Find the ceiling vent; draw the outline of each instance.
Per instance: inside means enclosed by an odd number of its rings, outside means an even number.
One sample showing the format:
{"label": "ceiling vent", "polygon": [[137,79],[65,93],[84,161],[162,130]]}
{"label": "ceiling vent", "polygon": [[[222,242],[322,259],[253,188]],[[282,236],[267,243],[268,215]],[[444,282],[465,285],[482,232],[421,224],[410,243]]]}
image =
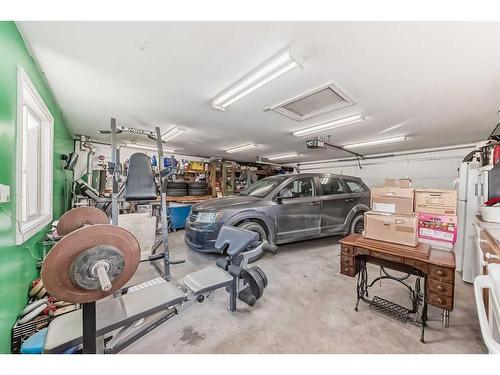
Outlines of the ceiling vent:
{"label": "ceiling vent", "polygon": [[354,101],[331,82],[318,88],[270,108],[265,109],[265,111],[272,110],[298,121],[302,121],[354,104]]}

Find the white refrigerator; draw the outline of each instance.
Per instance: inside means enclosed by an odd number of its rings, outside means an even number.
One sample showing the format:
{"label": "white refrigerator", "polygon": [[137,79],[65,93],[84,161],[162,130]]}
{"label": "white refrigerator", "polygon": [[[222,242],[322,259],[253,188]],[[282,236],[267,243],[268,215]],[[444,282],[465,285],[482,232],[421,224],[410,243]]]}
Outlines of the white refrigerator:
{"label": "white refrigerator", "polygon": [[472,283],[476,275],[476,266],[475,268],[476,259],[474,251],[474,230],[473,225],[479,208],[478,183],[479,168],[480,166],[478,162],[462,163],[459,169],[457,184],[456,183],[458,201],[457,204],[457,216],[458,220],[457,233],[457,240],[454,247],[455,251],[457,270],[461,272],[463,281]]}

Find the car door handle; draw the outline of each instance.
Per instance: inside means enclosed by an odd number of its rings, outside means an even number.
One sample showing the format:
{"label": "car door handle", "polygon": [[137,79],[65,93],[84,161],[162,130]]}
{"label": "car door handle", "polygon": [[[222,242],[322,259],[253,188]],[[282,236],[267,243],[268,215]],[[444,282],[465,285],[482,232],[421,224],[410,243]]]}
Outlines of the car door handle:
{"label": "car door handle", "polygon": [[345,201],[347,202],[351,202],[355,201],[355,198],[346,198]]}
{"label": "car door handle", "polygon": [[318,205],[321,203],[318,201],[314,201],[316,202],[310,202],[309,205],[314,206]]}

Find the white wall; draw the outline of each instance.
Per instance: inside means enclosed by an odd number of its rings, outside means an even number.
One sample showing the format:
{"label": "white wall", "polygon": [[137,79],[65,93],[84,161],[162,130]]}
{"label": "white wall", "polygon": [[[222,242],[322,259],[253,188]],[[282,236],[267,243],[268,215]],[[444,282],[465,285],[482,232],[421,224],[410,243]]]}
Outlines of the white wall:
{"label": "white wall", "polygon": [[389,157],[365,160],[361,160],[361,164],[362,168],[360,169],[356,161],[340,162],[339,161],[322,163],[306,164],[299,165],[301,172],[311,172],[334,173],[355,176],[362,178],[369,187],[382,187],[385,178],[403,178],[407,177],[411,179],[414,187],[421,188],[431,188],[452,189],[454,181],[457,176],[457,171],[463,159],[472,149],[472,147],[460,148],[443,151],[436,151],[422,152]]}

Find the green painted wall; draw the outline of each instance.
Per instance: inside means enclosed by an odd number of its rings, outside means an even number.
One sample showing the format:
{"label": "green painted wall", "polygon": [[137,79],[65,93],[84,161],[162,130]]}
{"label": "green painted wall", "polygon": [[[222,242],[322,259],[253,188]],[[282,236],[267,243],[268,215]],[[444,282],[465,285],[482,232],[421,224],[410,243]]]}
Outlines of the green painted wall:
{"label": "green painted wall", "polygon": [[16,213],[15,206],[16,140],[17,94],[17,67],[23,67],[54,117],[54,157],[53,164],[54,172],[53,203],[54,219],[58,218],[68,208],[68,189],[71,185],[72,175],[62,168],[61,156],[74,150],[73,140],[66,126],[59,108],[42,75],[30,55],[14,22],[0,22],[0,184],[11,185],[11,201],[0,205],[0,353],[10,352],[10,332],[18,314],[27,303],[27,294],[31,281],[38,276],[36,265],[42,249],[40,243],[48,228],[39,233],[20,246],[15,246],[16,230],[16,223],[10,216],[15,217]]}

